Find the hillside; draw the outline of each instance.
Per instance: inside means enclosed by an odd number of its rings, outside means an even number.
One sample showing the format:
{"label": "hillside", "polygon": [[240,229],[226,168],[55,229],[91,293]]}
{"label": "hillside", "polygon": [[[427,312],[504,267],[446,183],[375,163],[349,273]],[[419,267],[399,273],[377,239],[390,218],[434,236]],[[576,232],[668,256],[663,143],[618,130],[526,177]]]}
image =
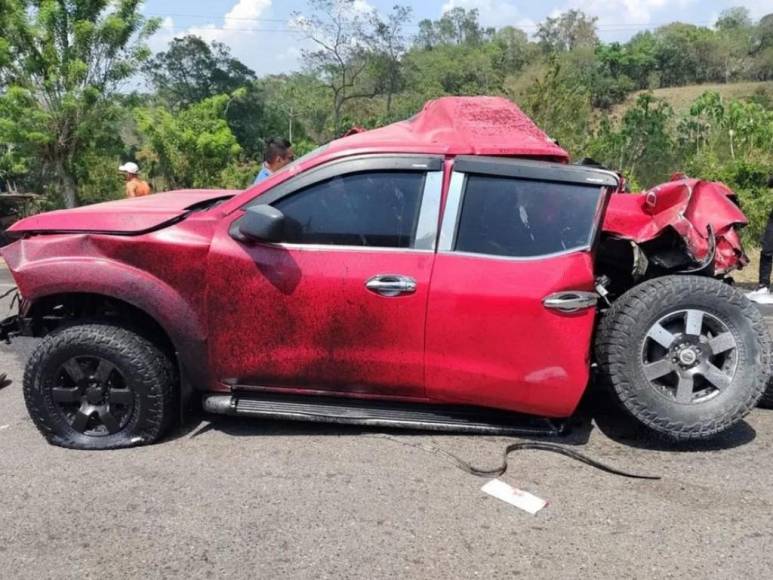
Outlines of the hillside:
{"label": "hillside", "polygon": [[[773,80],[765,82],[745,82],[725,84],[705,84],[657,89],[652,92],[655,96],[666,100],[678,115],[688,112],[691,103],[706,91],[716,91],[725,99],[734,99],[750,97],[759,92],[766,92],[773,99]],[[632,106],[640,92],[630,94],[624,103],[614,107],[611,115],[616,118],[623,114],[628,108]]]}

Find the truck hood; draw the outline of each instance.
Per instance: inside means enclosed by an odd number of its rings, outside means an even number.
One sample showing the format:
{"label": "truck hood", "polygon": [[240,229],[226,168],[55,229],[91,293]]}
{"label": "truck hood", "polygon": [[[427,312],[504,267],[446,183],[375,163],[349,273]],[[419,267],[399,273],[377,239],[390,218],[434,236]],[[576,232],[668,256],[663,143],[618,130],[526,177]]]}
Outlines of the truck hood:
{"label": "truck hood", "polygon": [[224,190],[180,190],[140,197],[107,202],[66,210],[53,211],[32,216],[18,221],[7,230],[8,234],[15,237],[31,233],[59,233],[94,232],[124,235],[136,235],[157,229],[179,220],[192,211],[205,208],[217,201],[228,199],[240,192],[236,190]]}

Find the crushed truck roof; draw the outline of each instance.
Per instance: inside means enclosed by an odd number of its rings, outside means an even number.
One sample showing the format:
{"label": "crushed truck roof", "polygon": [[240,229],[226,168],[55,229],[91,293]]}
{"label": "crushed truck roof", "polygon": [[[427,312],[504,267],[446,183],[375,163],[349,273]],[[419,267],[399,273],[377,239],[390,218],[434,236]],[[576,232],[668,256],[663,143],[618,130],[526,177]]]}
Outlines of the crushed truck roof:
{"label": "crushed truck roof", "polygon": [[422,111],[411,118],[374,130],[359,133],[333,141],[325,153],[332,154],[350,151],[397,152],[416,152],[458,155],[532,156],[565,162],[569,160],[569,155],[535,124],[517,105],[502,97],[446,97],[427,102]]}

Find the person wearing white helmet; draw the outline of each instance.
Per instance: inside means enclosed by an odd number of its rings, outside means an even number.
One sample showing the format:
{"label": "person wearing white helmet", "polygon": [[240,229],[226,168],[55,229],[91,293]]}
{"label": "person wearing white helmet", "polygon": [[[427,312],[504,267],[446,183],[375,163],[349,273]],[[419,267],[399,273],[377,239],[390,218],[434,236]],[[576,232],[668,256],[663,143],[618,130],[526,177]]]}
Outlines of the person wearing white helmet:
{"label": "person wearing white helmet", "polygon": [[125,178],[125,185],[126,197],[130,198],[146,196],[150,194],[150,187],[147,182],[146,182],[138,178],[139,168],[137,164],[132,162],[127,162],[119,167],[119,172],[123,173]]}

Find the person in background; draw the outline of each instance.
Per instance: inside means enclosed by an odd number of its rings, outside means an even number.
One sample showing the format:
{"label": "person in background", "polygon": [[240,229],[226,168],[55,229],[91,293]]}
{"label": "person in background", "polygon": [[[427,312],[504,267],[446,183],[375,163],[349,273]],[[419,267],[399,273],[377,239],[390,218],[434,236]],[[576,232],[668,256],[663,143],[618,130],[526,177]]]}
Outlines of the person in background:
{"label": "person in background", "polygon": [[291,144],[287,139],[281,138],[273,138],[268,140],[265,147],[263,167],[255,179],[253,185],[256,185],[266,179],[289,163],[294,160],[294,155]]}
{"label": "person in background", "polygon": [[148,183],[138,178],[139,168],[137,164],[132,162],[127,162],[119,167],[119,172],[123,173],[125,178],[125,189],[126,197],[129,198],[140,197],[149,195],[151,191]]}
{"label": "person in background", "polygon": [[[770,290],[771,280],[771,273],[773,270],[773,209],[769,215],[764,235],[762,239],[762,245],[760,255],[759,276],[758,285],[755,290],[747,293],[747,297],[751,300],[761,304],[773,304],[773,295]],[[773,174],[768,178],[768,187],[773,189]]]}

